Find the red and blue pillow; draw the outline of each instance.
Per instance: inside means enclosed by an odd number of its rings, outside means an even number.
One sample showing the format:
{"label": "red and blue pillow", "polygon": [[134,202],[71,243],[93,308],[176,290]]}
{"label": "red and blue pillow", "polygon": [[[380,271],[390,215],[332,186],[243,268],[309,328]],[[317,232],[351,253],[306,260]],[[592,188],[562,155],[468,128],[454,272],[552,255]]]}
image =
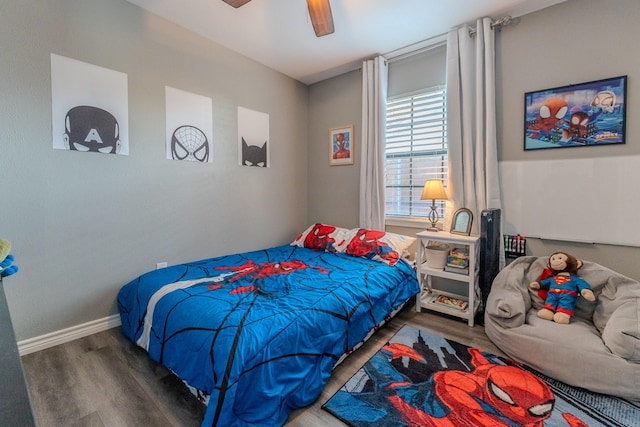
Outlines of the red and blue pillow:
{"label": "red and blue pillow", "polygon": [[317,223],[312,225],[297,237],[291,244],[297,246],[317,250],[322,250],[330,252],[345,253],[349,255],[361,257],[382,262],[392,266],[396,264],[400,258],[406,255],[408,247],[415,242],[415,238],[398,234],[376,230],[357,228],[351,230],[321,223]]}
{"label": "red and blue pillow", "polygon": [[323,250],[329,252],[338,252],[337,246],[343,244],[347,235],[348,237],[349,229],[337,227],[320,223],[317,223],[312,225],[297,237],[291,244],[296,246],[303,247],[315,250]]}
{"label": "red and blue pillow", "polygon": [[351,238],[346,242],[344,246],[340,247],[341,251],[353,256],[357,256],[382,262],[387,264],[393,266],[404,256],[408,248],[416,239],[412,237],[376,230],[359,228],[351,231]]}

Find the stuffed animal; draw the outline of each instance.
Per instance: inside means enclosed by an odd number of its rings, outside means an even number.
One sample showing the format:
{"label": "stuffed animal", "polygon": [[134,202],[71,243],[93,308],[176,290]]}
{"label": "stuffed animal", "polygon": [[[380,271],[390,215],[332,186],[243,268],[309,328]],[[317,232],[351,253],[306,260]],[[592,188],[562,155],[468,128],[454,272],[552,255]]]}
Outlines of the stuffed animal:
{"label": "stuffed animal", "polygon": [[578,269],[582,266],[582,262],[571,255],[563,252],[556,252],[549,257],[548,270],[543,271],[542,276],[550,274],[550,276],[538,281],[529,283],[532,289],[548,289],[548,293],[543,308],[537,312],[538,317],[548,320],[552,320],[557,323],[564,324],[568,324],[572,316],[577,300],[580,295],[589,301],[594,301],[595,297],[588,283],[583,279],[577,276]]}
{"label": "stuffed animal", "polygon": [[[542,272],[536,281],[530,283],[530,287],[538,290],[538,295],[544,302],[547,298],[548,294],[548,288],[544,288],[540,287],[540,283],[544,280],[554,276],[561,272],[565,271],[566,266],[562,256],[555,258],[553,267],[549,262],[547,267]],[[570,260],[569,262],[572,268],[575,264],[575,271],[570,271],[571,274],[576,275],[578,270],[583,266],[583,261],[568,254],[564,253]]]}
{"label": "stuffed animal", "polygon": [[0,238],[0,261],[3,261],[10,252],[11,248],[11,244],[8,240]]}
{"label": "stuffed animal", "polygon": [[8,254],[4,260],[0,262],[0,277],[6,277],[18,273],[19,269],[17,265],[12,265],[14,259],[14,255]]}
{"label": "stuffed animal", "polygon": [[19,269],[17,265],[12,265],[14,260],[14,256],[9,253],[11,248],[10,242],[5,239],[0,239],[0,277],[6,277],[11,275],[17,273]]}

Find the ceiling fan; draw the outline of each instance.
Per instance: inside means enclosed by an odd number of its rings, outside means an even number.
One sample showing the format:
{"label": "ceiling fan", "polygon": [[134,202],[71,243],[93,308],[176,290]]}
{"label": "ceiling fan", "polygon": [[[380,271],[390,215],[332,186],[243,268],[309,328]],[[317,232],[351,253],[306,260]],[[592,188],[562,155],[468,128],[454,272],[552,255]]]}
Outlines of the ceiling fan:
{"label": "ceiling fan", "polygon": [[[307,0],[307,4],[312,24],[317,37],[319,37],[330,34],[334,32],[334,25],[329,0]],[[235,8],[237,8],[247,3],[252,0],[222,0]]]}

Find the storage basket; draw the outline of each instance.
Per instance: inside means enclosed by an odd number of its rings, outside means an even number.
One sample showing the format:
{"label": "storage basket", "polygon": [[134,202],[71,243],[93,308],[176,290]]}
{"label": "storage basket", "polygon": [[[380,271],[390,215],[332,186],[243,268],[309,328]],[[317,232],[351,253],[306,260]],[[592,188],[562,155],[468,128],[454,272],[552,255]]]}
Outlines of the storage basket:
{"label": "storage basket", "polygon": [[445,268],[447,259],[450,249],[449,245],[430,245],[425,247],[426,258],[427,262],[427,267],[430,268],[443,270]]}

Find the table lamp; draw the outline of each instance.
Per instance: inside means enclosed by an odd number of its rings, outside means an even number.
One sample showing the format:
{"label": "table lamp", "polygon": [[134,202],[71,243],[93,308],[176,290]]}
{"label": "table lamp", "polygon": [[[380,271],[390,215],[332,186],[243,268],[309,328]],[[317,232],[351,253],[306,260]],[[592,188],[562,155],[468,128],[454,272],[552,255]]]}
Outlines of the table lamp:
{"label": "table lamp", "polygon": [[438,220],[435,201],[438,200],[447,200],[448,198],[446,193],[444,189],[442,180],[438,179],[430,179],[425,182],[423,190],[421,197],[421,200],[432,200],[431,210],[428,216],[428,218],[431,223],[431,227],[426,229],[429,231],[438,231],[436,225]]}

